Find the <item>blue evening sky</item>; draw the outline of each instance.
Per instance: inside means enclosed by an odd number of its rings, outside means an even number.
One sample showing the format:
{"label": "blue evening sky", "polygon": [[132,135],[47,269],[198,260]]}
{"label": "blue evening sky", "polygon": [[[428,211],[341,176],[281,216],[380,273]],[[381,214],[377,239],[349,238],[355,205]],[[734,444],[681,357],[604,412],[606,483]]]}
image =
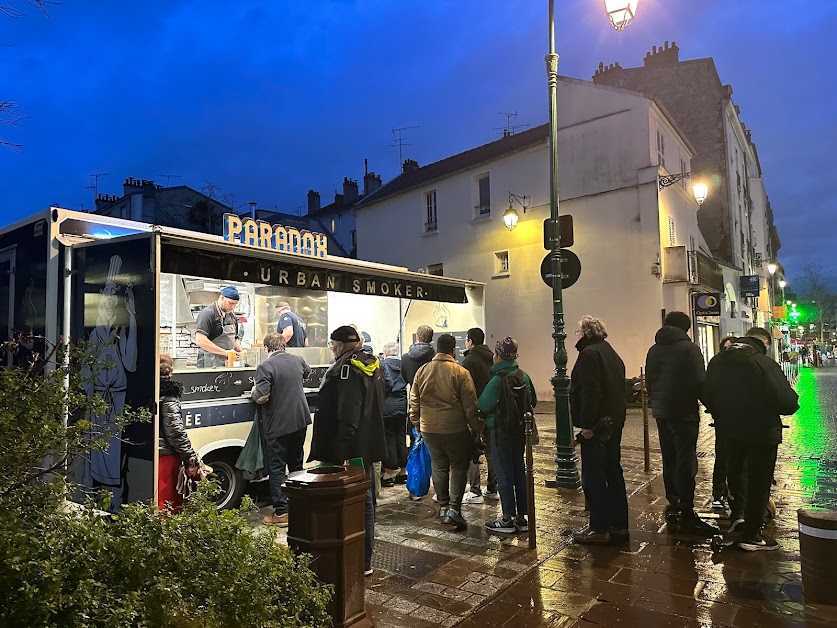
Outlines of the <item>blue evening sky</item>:
{"label": "blue evening sky", "polygon": [[[362,181],[364,161],[387,182],[400,171],[391,128],[412,126],[404,155],[425,164],[497,138],[506,119],[497,112],[518,111],[517,123],[535,126],[546,121],[546,0],[147,0],[139,1],[67,0],[50,8],[48,19],[18,0],[0,0],[28,10],[20,20],[0,16],[0,98],[21,102],[25,116],[18,130],[0,128],[0,138],[25,145],[19,153],[0,148],[0,210],[4,224],[54,204],[77,209],[92,206],[91,173],[104,172],[98,191],[121,194],[121,181],[128,176],[166,182],[159,174],[180,175],[170,183],[202,188],[207,180],[232,197],[240,210],[253,199],[262,207],[293,211],[305,205],[307,189],[318,189],[326,205],[347,176]],[[753,131],[783,246],[780,255],[792,280],[805,260],[833,261],[837,230],[832,165],[837,140],[836,1],[820,0],[801,3],[775,0],[640,0],[636,23],[617,34],[606,21],[601,0],[556,0],[557,38],[561,74],[589,80],[599,61],[637,67],[650,46],[676,40],[683,59],[713,56],[723,83],[731,83],[744,123]]]}

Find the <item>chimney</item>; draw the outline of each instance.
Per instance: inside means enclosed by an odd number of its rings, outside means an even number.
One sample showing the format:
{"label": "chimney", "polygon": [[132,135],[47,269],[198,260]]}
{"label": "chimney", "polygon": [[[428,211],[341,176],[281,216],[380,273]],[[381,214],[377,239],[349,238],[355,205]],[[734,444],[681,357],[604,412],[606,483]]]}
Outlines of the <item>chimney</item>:
{"label": "chimney", "polygon": [[364,197],[374,192],[381,187],[382,183],[381,176],[377,175],[373,172],[367,172],[364,176],[364,191],[363,189]]}
{"label": "chimney", "polygon": [[320,210],[321,206],[320,193],[312,189],[308,191],[308,210],[307,210],[309,214]]}
{"label": "chimney", "polygon": [[358,185],[357,181],[346,177],[344,177],[343,186],[343,198],[346,205],[353,204],[358,198]]}
{"label": "chimney", "polygon": [[419,169],[419,166],[416,160],[410,159],[405,159],[402,166],[402,173],[407,173]]}
{"label": "chimney", "polygon": [[253,201],[252,201],[248,203],[248,204],[250,208],[250,215],[251,219],[255,220],[256,216],[257,202]]}
{"label": "chimney", "polygon": [[664,46],[653,46],[651,52],[646,53],[644,60],[644,67],[658,67],[666,65],[670,65],[679,63],[679,48],[674,41],[670,46],[668,41],[664,41]]}
{"label": "chimney", "polygon": [[612,84],[612,79],[621,73],[622,67],[618,62],[613,63],[605,67],[604,62],[600,62],[592,78],[594,83],[601,83]]}

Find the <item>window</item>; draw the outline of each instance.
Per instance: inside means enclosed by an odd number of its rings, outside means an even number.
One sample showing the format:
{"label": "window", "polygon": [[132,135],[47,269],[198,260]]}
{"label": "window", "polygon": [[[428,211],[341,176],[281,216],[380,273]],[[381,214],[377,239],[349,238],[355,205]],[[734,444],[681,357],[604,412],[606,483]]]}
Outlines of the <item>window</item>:
{"label": "window", "polygon": [[658,164],[663,167],[666,167],[665,158],[665,140],[664,135],[660,129],[658,128],[656,132],[657,146]]}
{"label": "window", "polygon": [[[680,172],[683,173],[687,172],[687,166],[686,161],[681,154],[680,159]],[[681,187],[686,190],[687,186],[685,177],[680,180]]]}
{"label": "window", "polygon": [[436,264],[429,264],[427,267],[427,274],[439,276],[443,276],[443,263],[438,263]]}
{"label": "window", "polygon": [[670,246],[676,246],[676,235],[675,222],[673,218],[669,215],[668,220],[669,234]]}
{"label": "window", "polygon": [[357,239],[356,230],[351,230],[351,241],[352,249],[355,249],[357,246]]}
{"label": "window", "polygon": [[475,206],[475,217],[485,216],[490,214],[490,176],[486,174],[477,179],[477,203]]}
{"label": "window", "polygon": [[494,276],[509,276],[509,255],[508,251],[502,251],[494,253]]}
{"label": "window", "polygon": [[424,232],[427,233],[437,232],[437,215],[436,190],[432,190],[424,194],[425,204],[425,211]]}
{"label": "window", "polygon": [[334,233],[336,232],[336,220],[337,219],[333,218],[331,220],[331,232]]}

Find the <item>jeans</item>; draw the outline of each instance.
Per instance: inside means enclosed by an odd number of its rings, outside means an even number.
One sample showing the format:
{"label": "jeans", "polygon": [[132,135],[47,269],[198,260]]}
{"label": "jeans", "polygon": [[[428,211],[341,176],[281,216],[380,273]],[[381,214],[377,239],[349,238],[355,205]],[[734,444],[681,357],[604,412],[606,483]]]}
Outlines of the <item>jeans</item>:
{"label": "jeans", "polygon": [[768,504],[777,455],[778,445],[755,442],[747,440],[729,439],[729,452],[736,452],[728,457],[728,477],[733,517],[743,516],[745,523],[738,528],[743,536],[751,536],[759,533]]}
{"label": "jeans", "polygon": [[452,434],[436,434],[423,432],[423,436],[428,448],[431,459],[432,479],[438,502],[440,507],[449,507],[454,510],[460,511],[467,481],[467,476],[473,449],[473,440],[469,431],[465,431]]}
{"label": "jeans", "polygon": [[628,528],[628,507],[626,491],[621,463],[621,440],[623,425],[614,424],[611,438],[605,442],[595,439],[585,439],[581,441],[582,487],[589,506],[590,518],[590,531],[607,532],[611,530],[624,530]]}
{"label": "jeans", "polygon": [[406,442],[406,434],[405,430],[406,424],[406,415],[384,416],[383,419],[386,442],[386,449],[387,455],[384,461],[384,468],[392,470],[400,468],[403,474],[406,465],[408,453]]}
{"label": "jeans", "polygon": [[512,435],[502,431],[492,428],[492,444],[497,481],[502,510],[504,517],[523,517],[528,513],[527,500],[527,489],[524,463],[525,443],[525,434]]}
{"label": "jeans", "polygon": [[300,430],[272,439],[265,439],[264,444],[264,450],[269,478],[270,491],[276,515],[286,514],[288,510],[288,501],[282,489],[284,483],[287,477],[286,466],[289,473],[303,470],[303,450],[307,429],[307,427]]}
{"label": "jeans", "polygon": [[725,497],[729,495],[729,491],[727,479],[728,471],[727,472],[728,464],[727,463],[729,446],[726,439],[719,435],[716,429],[715,440],[715,461],[713,470],[712,489],[713,498]]}
{"label": "jeans", "polygon": [[680,512],[690,517],[694,512],[695,479],[698,467],[697,463],[696,448],[700,421],[680,418],[671,419],[654,417],[657,423],[663,466],[663,477],[667,500],[671,503],[680,505]]}
{"label": "jeans", "polygon": [[[492,442],[492,429],[486,428],[483,432],[483,438],[486,446],[485,453],[485,458],[487,462],[487,477],[486,492],[497,492],[497,483]],[[468,474],[468,483],[471,492],[480,495],[482,494],[480,472],[482,466],[478,463],[471,462]]]}

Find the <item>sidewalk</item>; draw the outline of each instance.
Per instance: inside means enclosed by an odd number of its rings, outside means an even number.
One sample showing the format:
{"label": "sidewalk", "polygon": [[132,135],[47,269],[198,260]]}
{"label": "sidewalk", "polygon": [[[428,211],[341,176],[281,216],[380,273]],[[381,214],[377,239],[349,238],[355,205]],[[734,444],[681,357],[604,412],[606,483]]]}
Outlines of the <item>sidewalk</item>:
{"label": "sidewalk", "polygon": [[[668,534],[663,524],[664,496],[655,424],[650,420],[651,474],[643,473],[642,412],[631,409],[624,432],[622,460],[631,508],[631,542],[623,547],[588,547],[573,545],[568,535],[587,524],[582,492],[548,489],[543,484],[554,472],[554,429],[552,414],[537,414],[542,443],[535,448],[538,550],[529,550],[527,536],[505,538],[487,533],[482,523],[499,515],[497,501],[462,508],[470,527],[461,533],[438,523],[437,508],[429,495],[416,503],[409,499],[403,486],[382,490],[378,508],[374,574],[366,580],[366,597],[378,628],[448,626],[475,627],[594,626],[738,626],[837,625],[837,607],[816,607],[802,603],[796,509],[815,502],[837,508],[837,402],[837,373],[827,381],[810,373],[799,383],[804,408],[787,422],[791,425],[778,454],[776,498],[780,513],[769,532],[783,544],[779,551],[750,553],[732,548],[713,556],[707,542],[695,542]],[[704,416],[698,448],[699,466],[697,500],[698,508],[709,503],[715,434]],[[539,410],[551,412],[545,403]]]}

